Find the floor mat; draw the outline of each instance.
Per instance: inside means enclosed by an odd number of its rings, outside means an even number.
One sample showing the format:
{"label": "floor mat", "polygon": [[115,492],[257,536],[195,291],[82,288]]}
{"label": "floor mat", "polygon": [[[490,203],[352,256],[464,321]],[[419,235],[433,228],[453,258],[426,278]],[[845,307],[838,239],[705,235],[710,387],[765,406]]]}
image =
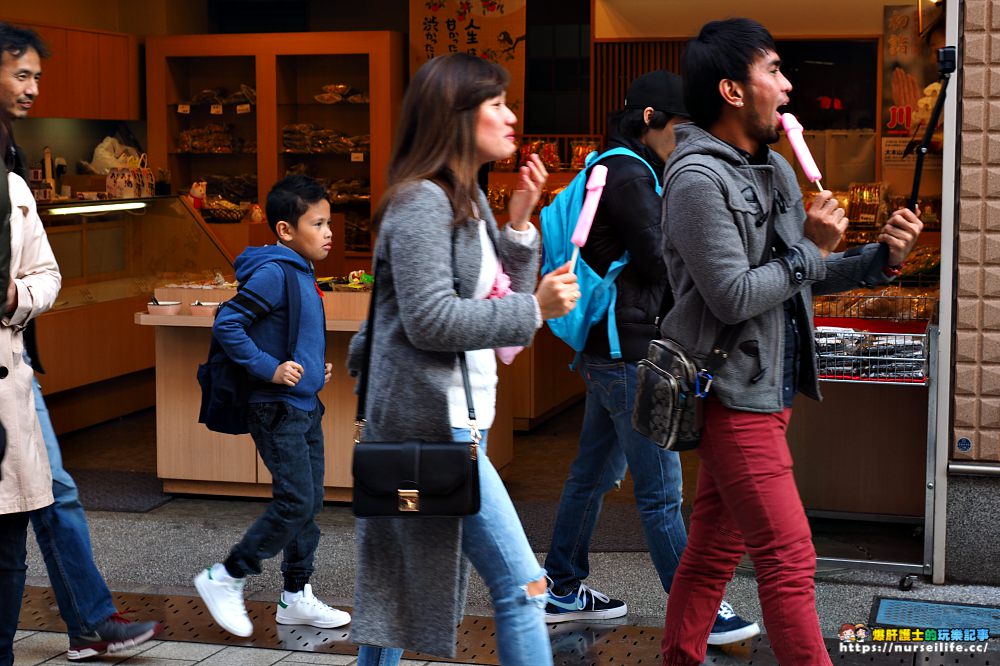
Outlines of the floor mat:
{"label": "floor mat", "polygon": [[871,613],[871,625],[878,626],[913,628],[988,629],[992,637],[1000,636],[1000,608],[978,605],[877,597],[874,602]]}
{"label": "floor mat", "polygon": [[89,511],[109,511],[143,513],[159,507],[172,499],[171,495],[164,493],[162,481],[153,473],[112,471],[89,469],[67,470],[77,483],[82,505]]}

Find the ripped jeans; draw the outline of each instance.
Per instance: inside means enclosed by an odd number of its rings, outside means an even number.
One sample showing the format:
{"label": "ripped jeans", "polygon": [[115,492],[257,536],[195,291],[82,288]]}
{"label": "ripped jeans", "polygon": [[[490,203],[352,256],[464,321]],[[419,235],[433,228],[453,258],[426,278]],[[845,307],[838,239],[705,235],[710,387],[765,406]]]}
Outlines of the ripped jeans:
{"label": "ripped jeans", "polygon": [[[528,583],[542,579],[545,573],[532,551],[514,507],[499,475],[486,455],[487,432],[483,432],[478,459],[480,479],[481,511],[463,519],[462,550],[489,588],[493,603],[499,661],[506,666],[549,666],[553,663],[550,643],[544,619],[545,592],[530,599],[526,587]],[[394,666],[400,662],[403,650],[395,647],[380,647],[364,645],[360,648],[357,666]],[[454,441],[469,441],[469,428],[453,428]]]}

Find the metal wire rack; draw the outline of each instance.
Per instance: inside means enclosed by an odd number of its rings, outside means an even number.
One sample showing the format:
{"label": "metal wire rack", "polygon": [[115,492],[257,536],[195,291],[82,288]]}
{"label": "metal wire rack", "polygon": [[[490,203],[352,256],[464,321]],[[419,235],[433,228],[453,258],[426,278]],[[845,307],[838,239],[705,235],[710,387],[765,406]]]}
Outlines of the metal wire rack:
{"label": "metal wire rack", "polygon": [[935,309],[937,299],[930,297],[874,296],[843,295],[817,298],[815,338],[818,374],[823,380],[849,382],[926,384],[928,380],[928,358],[927,327]]}

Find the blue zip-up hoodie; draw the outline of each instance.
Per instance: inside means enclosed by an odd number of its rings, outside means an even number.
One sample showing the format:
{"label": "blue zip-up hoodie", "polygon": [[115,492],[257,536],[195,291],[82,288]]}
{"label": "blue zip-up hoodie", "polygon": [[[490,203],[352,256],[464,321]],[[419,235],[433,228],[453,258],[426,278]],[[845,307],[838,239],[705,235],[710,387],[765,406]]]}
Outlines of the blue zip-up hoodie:
{"label": "blue zip-up hoodie", "polygon": [[[257,403],[283,401],[299,409],[310,411],[316,408],[318,401],[316,395],[323,386],[325,371],[325,318],[322,299],[317,290],[312,267],[303,257],[290,248],[280,245],[269,245],[260,247],[249,247],[237,257],[234,263],[236,277],[241,286],[238,295],[220,307],[212,331],[229,358],[247,368],[251,377],[261,381],[253,386],[248,402]],[[275,262],[284,262],[293,266],[298,280],[300,302],[299,331],[293,360],[303,367],[302,377],[296,386],[290,387],[275,384],[270,381],[279,365],[287,360],[289,325],[288,291],[283,270]]]}

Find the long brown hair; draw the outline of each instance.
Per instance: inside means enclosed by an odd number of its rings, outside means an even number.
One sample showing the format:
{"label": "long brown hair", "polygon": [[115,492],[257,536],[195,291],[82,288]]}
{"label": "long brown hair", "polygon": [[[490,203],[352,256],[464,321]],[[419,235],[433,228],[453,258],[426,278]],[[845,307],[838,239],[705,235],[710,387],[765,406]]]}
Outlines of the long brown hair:
{"label": "long brown hair", "polygon": [[374,218],[375,225],[379,225],[388,205],[401,186],[418,180],[429,179],[441,186],[448,195],[457,223],[463,222],[471,215],[471,201],[477,189],[476,175],[480,166],[477,155],[476,130],[479,106],[485,101],[503,93],[509,83],[509,75],[500,65],[462,52],[435,57],[423,65],[413,77],[403,99],[398,130],[388,173],[388,188],[380,202]]}

